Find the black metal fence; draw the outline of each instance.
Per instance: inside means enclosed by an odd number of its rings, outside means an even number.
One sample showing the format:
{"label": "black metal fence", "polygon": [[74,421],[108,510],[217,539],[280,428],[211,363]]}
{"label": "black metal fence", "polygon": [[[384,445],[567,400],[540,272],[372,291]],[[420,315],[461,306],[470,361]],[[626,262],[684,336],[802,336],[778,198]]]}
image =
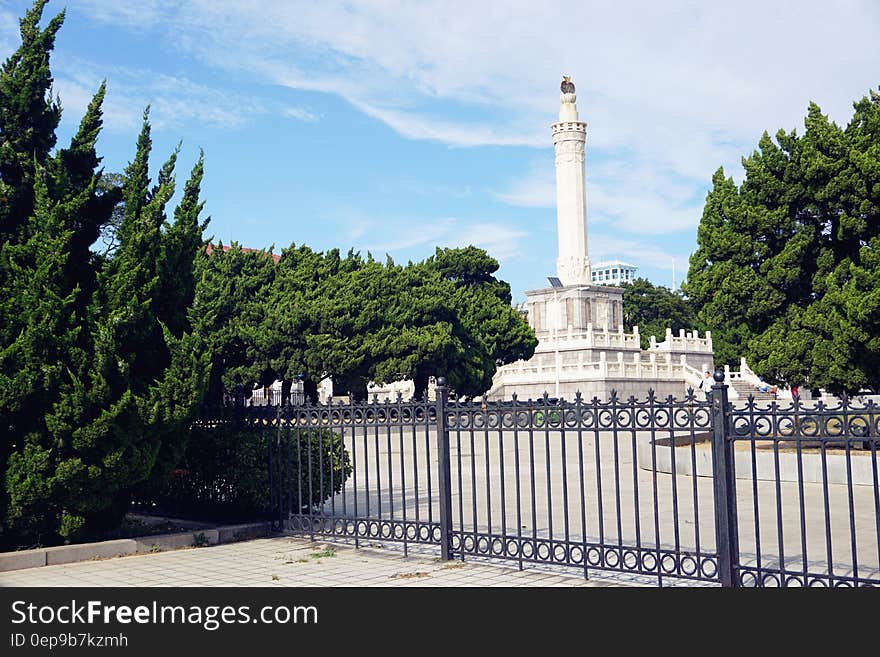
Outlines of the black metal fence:
{"label": "black metal fence", "polygon": [[[355,543],[396,542],[407,552],[412,545],[438,545],[443,559],[495,558],[523,566],[538,563],[575,569],[586,577],[597,571],[624,572],[662,585],[685,580],[719,583],[724,586],[871,586],[880,584],[880,490],[877,465],[880,413],[873,401],[856,407],[844,400],[837,406],[769,403],[763,407],[752,399],[737,409],[728,401],[726,385],[716,384],[708,402],[702,396],[595,399],[506,401],[479,403],[451,401],[441,379],[435,400],[241,408],[241,420],[274,433],[269,456],[271,497],[277,529],[313,537],[348,539]],[[312,470],[325,473],[324,460],[338,455],[308,452],[309,473],[292,469],[285,454],[302,453],[302,439],[319,428],[337,435],[351,468],[328,488]],[[323,492],[303,494],[304,481]]]}
{"label": "black metal fence", "polygon": [[744,408],[728,409],[724,431],[726,450],[724,461],[715,467],[736,474],[734,489],[729,474],[727,487],[737,493],[729,501],[729,527],[735,582],[743,586],[877,586],[880,582],[880,487],[878,483],[877,449],[880,444],[880,408],[872,401],[855,405],[845,398],[830,407],[822,402],[771,404],[762,408],[751,399]]}
{"label": "black metal fence", "polygon": [[[396,403],[292,406],[276,409],[273,417],[262,410],[267,425],[275,428],[277,439],[269,455],[271,496],[277,512],[276,529],[286,529],[311,536],[350,538],[358,545],[363,539],[401,542],[406,553],[410,544],[440,544],[442,539],[436,449],[437,407],[431,403],[405,403],[399,399]],[[302,476],[284,467],[286,456],[317,428],[328,429],[339,437],[350,465],[350,472],[336,495],[321,494],[316,502],[304,504]],[[309,451],[307,480],[315,487],[313,471],[323,472],[326,455],[320,449]],[[315,499],[311,487],[305,499]],[[326,482],[320,480],[316,482],[322,491]]]}

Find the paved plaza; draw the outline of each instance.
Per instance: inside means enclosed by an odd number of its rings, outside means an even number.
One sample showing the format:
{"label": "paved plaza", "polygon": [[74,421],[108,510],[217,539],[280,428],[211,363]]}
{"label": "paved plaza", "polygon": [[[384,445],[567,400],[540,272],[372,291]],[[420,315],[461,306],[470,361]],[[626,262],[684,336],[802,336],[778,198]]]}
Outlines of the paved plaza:
{"label": "paved plaza", "polygon": [[[653,472],[651,462],[668,453],[670,447],[643,448],[651,438],[651,432],[620,430],[618,437],[607,431],[510,431],[464,430],[450,432],[453,525],[465,535],[512,536],[580,540],[611,545],[659,547],[706,554],[716,550],[712,477]],[[736,480],[741,563],[826,574],[831,563],[837,575],[879,576],[878,535],[880,519],[873,485],[778,481],[761,473],[755,481],[743,467],[745,477]],[[406,430],[386,429],[340,430],[353,461],[353,472],[342,492],[321,505],[319,512],[326,517],[418,521],[439,519],[435,431],[423,429],[415,438]],[[700,456],[696,450],[678,448],[677,458],[690,464]],[[817,454],[803,456],[804,470],[822,465]],[[870,452],[852,450],[852,460],[872,462]],[[750,441],[738,441],[748,458]],[[762,455],[773,466],[773,451]]]}
{"label": "paved plaza", "polygon": [[167,587],[225,586],[244,587],[327,587],[350,586],[391,587],[403,586],[496,587],[523,587],[608,586],[623,583],[609,578],[591,578],[531,569],[520,571],[507,565],[475,562],[443,562],[429,552],[405,556],[398,550],[376,547],[356,548],[288,537],[276,537],[221,545],[36,568],[0,573],[0,586],[81,586],[104,587],[128,586]]}

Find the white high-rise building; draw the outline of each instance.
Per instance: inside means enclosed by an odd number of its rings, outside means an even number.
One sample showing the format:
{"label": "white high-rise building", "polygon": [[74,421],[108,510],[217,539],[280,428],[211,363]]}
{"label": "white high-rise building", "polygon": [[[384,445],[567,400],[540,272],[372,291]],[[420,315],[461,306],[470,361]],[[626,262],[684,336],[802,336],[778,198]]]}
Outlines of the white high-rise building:
{"label": "white high-rise building", "polygon": [[637,267],[619,260],[612,260],[604,262],[598,263],[592,267],[591,274],[591,278],[592,282],[602,285],[616,285],[626,283],[631,283],[635,280],[636,276]]}

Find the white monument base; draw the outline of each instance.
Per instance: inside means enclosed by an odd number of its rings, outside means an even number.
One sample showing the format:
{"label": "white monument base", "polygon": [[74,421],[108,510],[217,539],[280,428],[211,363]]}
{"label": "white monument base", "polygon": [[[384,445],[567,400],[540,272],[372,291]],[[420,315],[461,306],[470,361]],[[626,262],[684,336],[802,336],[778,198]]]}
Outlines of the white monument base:
{"label": "white monument base", "polygon": [[536,399],[545,395],[572,400],[578,391],[584,397],[606,399],[616,390],[618,397],[644,399],[652,389],[657,396],[682,397],[688,388],[698,389],[704,372],[714,370],[711,334],[699,338],[698,331],[681,331],[677,337],[668,329],[664,341],[659,343],[652,336],[648,350],[641,349],[638,326],[630,333],[624,332],[622,310],[622,289],[618,287],[581,285],[527,291],[528,322],[535,331],[539,344],[532,358],[500,367],[493,378],[493,385],[486,397],[490,399],[508,399],[515,393],[519,399]]}

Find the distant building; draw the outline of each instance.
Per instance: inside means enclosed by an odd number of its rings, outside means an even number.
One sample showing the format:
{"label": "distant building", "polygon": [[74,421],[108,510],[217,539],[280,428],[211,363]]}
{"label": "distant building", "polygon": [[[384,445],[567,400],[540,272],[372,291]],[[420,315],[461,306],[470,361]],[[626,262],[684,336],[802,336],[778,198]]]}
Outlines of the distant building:
{"label": "distant building", "polygon": [[632,283],[636,278],[635,274],[637,267],[618,260],[615,260],[597,264],[592,266],[591,282],[595,284],[608,285],[615,285],[623,283]]}
{"label": "distant building", "polygon": [[[240,248],[242,252],[263,253],[272,257],[273,261],[277,264],[281,256],[272,252],[268,252],[264,249],[258,249],[241,246]],[[205,249],[206,253],[210,255],[216,247],[212,244],[208,243]],[[227,253],[230,249],[230,245],[223,245],[222,250]]]}

